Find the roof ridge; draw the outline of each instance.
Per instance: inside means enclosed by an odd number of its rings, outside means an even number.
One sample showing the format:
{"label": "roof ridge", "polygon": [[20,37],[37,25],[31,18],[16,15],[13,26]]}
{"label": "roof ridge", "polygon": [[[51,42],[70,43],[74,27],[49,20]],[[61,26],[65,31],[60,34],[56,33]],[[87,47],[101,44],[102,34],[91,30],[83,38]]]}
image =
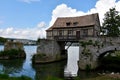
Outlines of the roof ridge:
{"label": "roof ridge", "polygon": [[87,14],[79,16],[74,16],[64,17],[60,17],[56,18],[58,19],[61,18],[59,19],[63,18],[61,19],[66,18],[73,18],[84,17],[94,15],[98,15],[98,13],[90,13],[92,14]]}

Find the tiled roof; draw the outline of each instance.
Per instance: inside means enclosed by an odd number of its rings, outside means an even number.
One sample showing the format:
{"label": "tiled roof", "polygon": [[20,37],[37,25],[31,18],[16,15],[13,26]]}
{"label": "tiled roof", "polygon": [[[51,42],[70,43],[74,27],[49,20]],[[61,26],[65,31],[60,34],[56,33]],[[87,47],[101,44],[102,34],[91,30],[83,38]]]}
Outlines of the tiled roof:
{"label": "tiled roof", "polygon": [[57,19],[53,25],[54,26],[52,26],[48,29],[46,30],[52,30],[54,28],[65,28],[69,27],[67,28],[72,27],[81,27],[86,26],[95,25],[97,19],[100,19],[98,17],[98,13],[93,14],[87,15],[75,17],[63,17],[57,18]]}

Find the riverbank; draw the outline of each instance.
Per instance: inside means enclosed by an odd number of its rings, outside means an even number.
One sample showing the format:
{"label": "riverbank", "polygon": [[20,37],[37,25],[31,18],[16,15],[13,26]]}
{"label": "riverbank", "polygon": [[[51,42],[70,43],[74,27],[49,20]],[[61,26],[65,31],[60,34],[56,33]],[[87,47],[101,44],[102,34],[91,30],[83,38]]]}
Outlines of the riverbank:
{"label": "riverbank", "polygon": [[[86,79],[82,79],[78,77],[72,78],[67,79],[70,80],[120,80],[120,74],[104,74],[106,75],[102,75],[95,77]],[[32,79],[26,76],[16,77],[11,77],[5,74],[0,74],[0,80],[32,80]],[[58,77],[49,76],[45,79],[48,80],[63,80],[65,79],[56,78]]]}
{"label": "riverbank", "polygon": [[[120,80],[120,75],[118,74],[108,74],[99,76],[93,78],[85,79],[83,80]],[[78,80],[82,80],[80,79],[75,79]]]}
{"label": "riverbank", "polygon": [[9,75],[5,74],[0,74],[0,80],[32,80],[32,79],[26,76],[14,77],[10,77]]}

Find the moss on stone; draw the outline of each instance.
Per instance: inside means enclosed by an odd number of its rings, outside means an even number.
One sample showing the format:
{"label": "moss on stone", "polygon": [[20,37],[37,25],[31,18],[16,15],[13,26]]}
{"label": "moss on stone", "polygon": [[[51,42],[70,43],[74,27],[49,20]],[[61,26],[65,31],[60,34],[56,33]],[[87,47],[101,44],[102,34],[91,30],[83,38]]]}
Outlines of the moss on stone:
{"label": "moss on stone", "polygon": [[4,51],[0,51],[0,59],[4,59],[2,60],[7,59],[14,59],[21,58],[25,58],[26,56],[24,49],[23,44],[19,42],[13,42],[9,41],[5,43],[4,47]]}
{"label": "moss on stone", "polygon": [[26,55],[24,51],[25,50],[19,50],[21,49],[17,50],[15,49],[11,49],[9,50],[5,50],[0,52],[0,59],[11,59],[24,58],[26,57]]}

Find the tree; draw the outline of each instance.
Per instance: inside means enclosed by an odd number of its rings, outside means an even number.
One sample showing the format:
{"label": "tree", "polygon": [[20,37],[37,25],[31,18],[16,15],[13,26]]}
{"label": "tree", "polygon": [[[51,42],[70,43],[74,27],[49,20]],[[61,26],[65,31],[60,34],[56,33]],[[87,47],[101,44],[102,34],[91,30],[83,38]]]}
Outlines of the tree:
{"label": "tree", "polygon": [[120,36],[120,28],[119,30],[120,24],[120,16],[118,10],[117,12],[115,8],[111,8],[107,13],[106,11],[105,18],[102,20],[104,20],[102,29],[107,31],[107,36],[112,37],[116,37]]}
{"label": "tree", "polygon": [[8,40],[6,38],[0,37],[0,43],[4,43]]}

